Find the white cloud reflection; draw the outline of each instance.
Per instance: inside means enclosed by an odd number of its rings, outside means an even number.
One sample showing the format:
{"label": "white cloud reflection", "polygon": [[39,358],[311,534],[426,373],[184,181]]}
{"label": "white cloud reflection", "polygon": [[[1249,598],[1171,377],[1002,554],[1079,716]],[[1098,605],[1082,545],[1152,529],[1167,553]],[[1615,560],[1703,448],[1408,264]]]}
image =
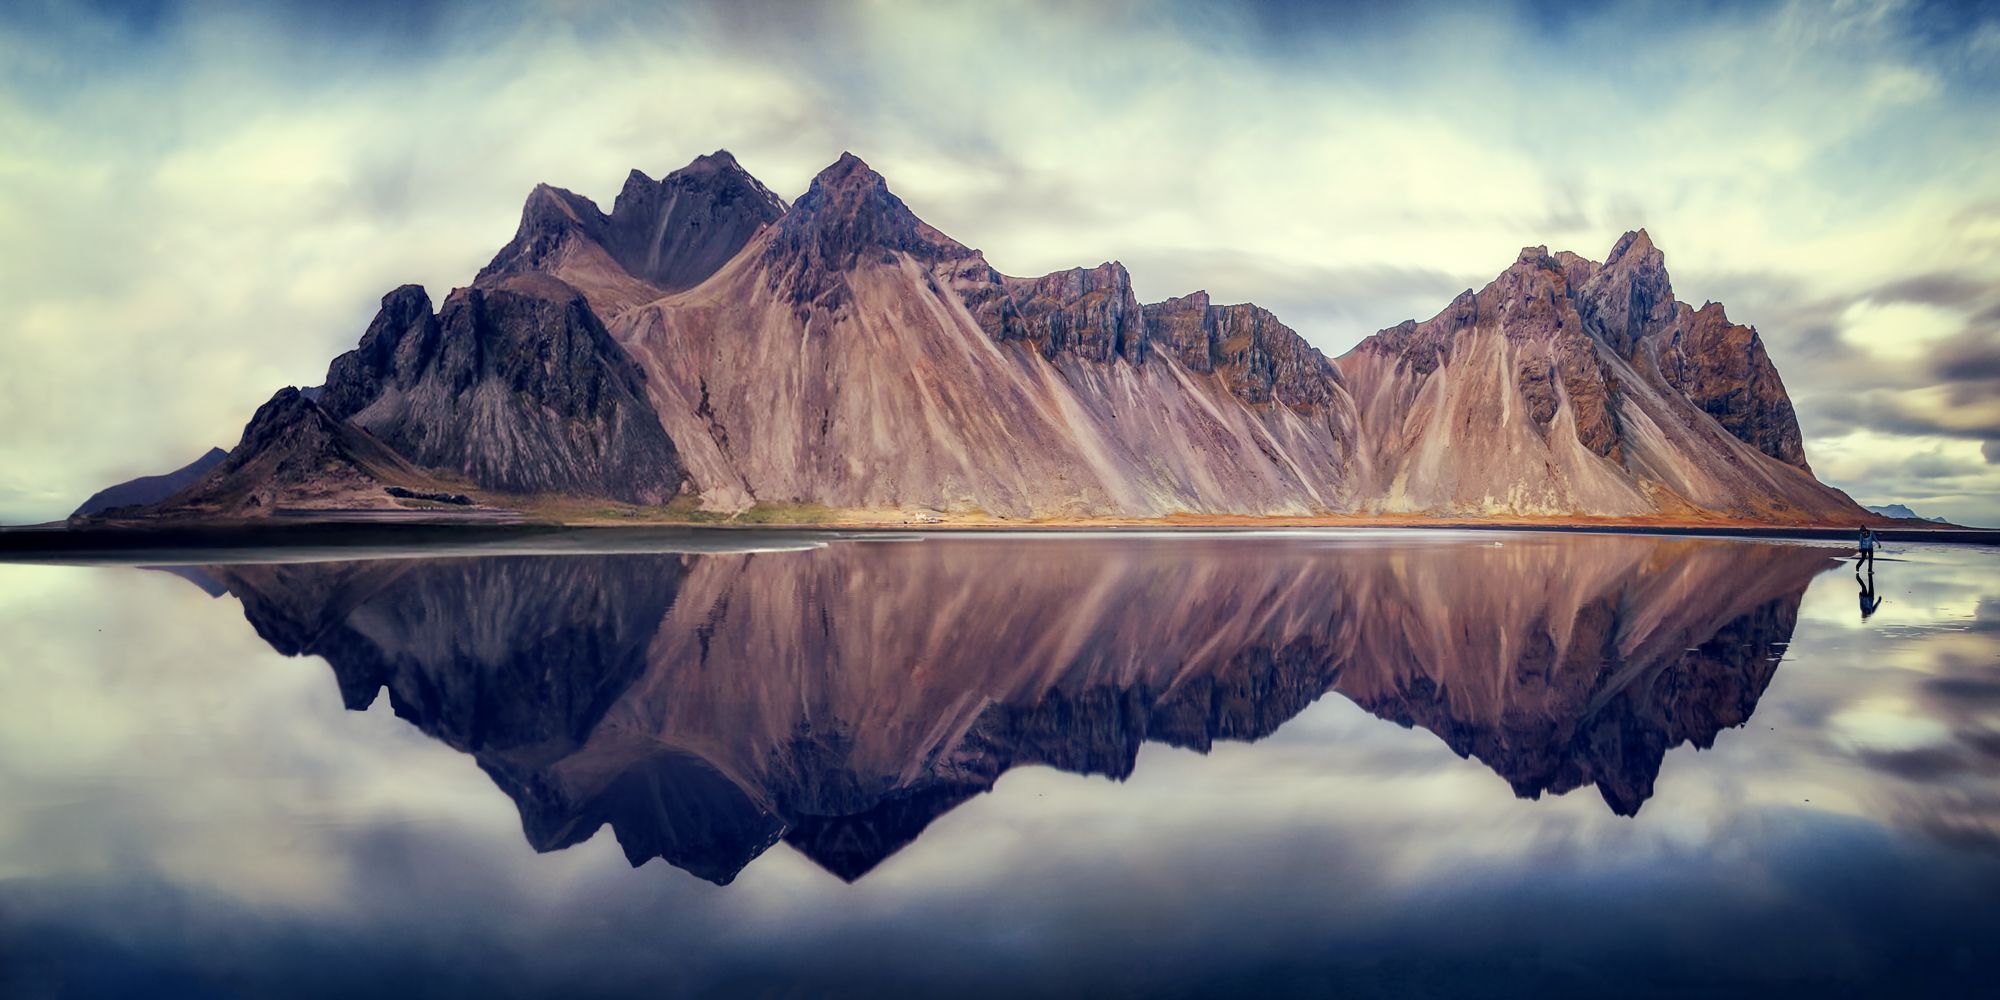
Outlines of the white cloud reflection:
{"label": "white cloud reflection", "polygon": [[[1615,816],[1591,788],[1526,802],[1478,760],[1460,760],[1431,732],[1397,727],[1332,694],[1256,745],[1222,742],[1207,756],[1148,743],[1128,782],[1023,767],[936,821],[913,843],[850,887],[781,843],[722,889],[655,862],[633,873],[607,831],[570,850],[535,856],[513,805],[471,761],[377,705],[348,713],[324,661],[278,657],[256,636],[233,598],[210,599],[178,578],[127,569],[0,566],[0,816],[0,925],[18,937],[50,925],[231,981],[275,983],[318,974],[313,961],[387,977],[400,967],[498,982],[497,995],[562,987],[695,995],[730,977],[872,982],[890,969],[918,984],[1105,982],[1131,990],[1290,961],[1340,963],[1340,947],[1363,956],[1566,955],[1612,984],[1633,943],[1737,977],[1784,983],[1825,974],[1816,964],[1889,948],[1902,920],[1991,918],[1989,887],[2000,822],[1993,790],[2000,730],[2000,600],[1990,551],[1904,545],[1877,568],[1887,603],[1864,624],[1846,571],[1824,573],[1808,590],[1788,655],[1745,726],[1721,732],[1712,751],[1669,751],[1654,796],[1634,819]],[[1930,840],[1979,849],[1957,855],[1924,855]]]}
{"label": "white cloud reflection", "polygon": [[[522,197],[541,180],[608,202],[633,166],[656,175],[723,146],[788,198],[845,148],[871,161],[919,213],[1016,274],[1123,259],[1148,300],[1206,287],[1221,301],[1258,300],[1334,354],[1377,328],[1432,313],[1536,243],[1601,257],[1622,230],[1646,225],[1666,251],[1682,298],[1721,300],[1764,333],[1807,422],[1809,458],[1837,449],[1860,458],[1826,477],[1866,502],[1908,501],[1921,512],[2000,524],[2000,446],[1956,463],[1949,490],[1892,462],[1929,439],[2000,441],[1990,409],[1998,376],[1972,362],[2000,354],[2000,156],[1994,25],[1956,6],[1852,2],[1771,4],[1695,14],[1638,3],[1552,17],[1539,7],[1430,4],[1379,13],[1366,5],[690,4],[579,2],[262,7],[219,0],[105,6],[43,1],[0,18],[0,295],[0,524],[53,519],[108,482],[164,470],[236,438],[247,415],[279,385],[313,383],[362,330],[380,293],[409,280],[440,293],[465,281],[510,234]],[[1905,393],[1940,385],[1952,398],[1850,416],[1845,400],[1872,389]],[[1958,283],[1949,301],[1909,301],[1907,288],[1943,274]]]}

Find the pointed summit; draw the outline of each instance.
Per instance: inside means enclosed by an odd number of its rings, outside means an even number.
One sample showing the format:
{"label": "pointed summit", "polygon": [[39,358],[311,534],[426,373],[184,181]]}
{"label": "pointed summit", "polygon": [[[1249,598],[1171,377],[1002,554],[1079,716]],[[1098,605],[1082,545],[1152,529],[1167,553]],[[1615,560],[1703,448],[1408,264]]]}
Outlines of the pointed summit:
{"label": "pointed summit", "polygon": [[1625,233],[1612,249],[1604,264],[1576,293],[1576,307],[1586,329],[1621,357],[1631,358],[1640,340],[1664,330],[1675,318],[1675,297],[1664,263],[1664,256],[1644,229]]}
{"label": "pointed summit", "polygon": [[897,251],[927,262],[968,257],[975,253],[922,221],[889,189],[885,179],[849,151],[814,178],[809,189],[778,224],[777,233],[765,249],[766,260],[778,266],[778,273],[792,284],[795,301],[811,301],[836,284],[832,276],[871,262],[891,263]]}
{"label": "pointed summit", "polygon": [[1657,248],[1644,228],[1623,234],[1611,250],[1604,264],[1605,268],[1616,267],[1629,256],[1633,259],[1631,266],[1643,266],[1650,263],[1656,266],[1663,266],[1664,256]]}
{"label": "pointed summit", "polygon": [[534,272],[555,273],[572,255],[574,242],[579,239],[593,244],[601,242],[608,220],[591,200],[574,192],[538,183],[525,201],[515,236],[478,274],[476,281],[508,274]]}

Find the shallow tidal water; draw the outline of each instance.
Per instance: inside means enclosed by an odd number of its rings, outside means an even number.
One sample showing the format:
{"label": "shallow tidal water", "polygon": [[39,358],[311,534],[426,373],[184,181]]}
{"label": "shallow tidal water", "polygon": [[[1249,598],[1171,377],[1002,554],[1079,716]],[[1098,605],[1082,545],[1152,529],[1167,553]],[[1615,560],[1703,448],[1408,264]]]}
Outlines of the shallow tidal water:
{"label": "shallow tidal water", "polygon": [[627,533],[637,551],[393,552],[176,553],[168,567],[0,565],[0,997],[479,997],[1990,996],[2000,978],[2000,550],[1893,544],[1864,593],[1843,548],[1800,542],[1545,533],[1332,530],[1260,533],[873,536]]}

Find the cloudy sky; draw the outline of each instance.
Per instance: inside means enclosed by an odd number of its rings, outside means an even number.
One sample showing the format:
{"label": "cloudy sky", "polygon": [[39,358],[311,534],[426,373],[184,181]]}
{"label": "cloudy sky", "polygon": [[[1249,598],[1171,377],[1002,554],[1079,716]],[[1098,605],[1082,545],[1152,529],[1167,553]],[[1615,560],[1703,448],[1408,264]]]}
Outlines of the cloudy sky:
{"label": "cloudy sky", "polygon": [[731,2],[705,3],[157,0],[18,0],[0,10],[0,524],[55,520],[103,485],[184,465],[212,445],[233,446],[248,415],[279,386],[318,384],[331,357],[353,345],[387,289],[418,281],[437,297],[470,277],[511,236],[524,195],[542,180],[609,203],[632,167],[656,176],[721,147],[788,199],[845,149],[864,157],[920,215],[1015,275],[1121,259],[1147,301],[1206,287],[1220,301],[1264,304],[1332,355],[1385,325],[1435,314],[1461,289],[1486,284],[1528,244],[1602,257],[1623,230],[1645,226],[1665,252],[1679,298],[1717,301],[1761,331],[1798,405],[1814,470],[1864,503],[1906,502],[1923,514],[2000,526],[2000,4],[1863,2],[1574,4]]}

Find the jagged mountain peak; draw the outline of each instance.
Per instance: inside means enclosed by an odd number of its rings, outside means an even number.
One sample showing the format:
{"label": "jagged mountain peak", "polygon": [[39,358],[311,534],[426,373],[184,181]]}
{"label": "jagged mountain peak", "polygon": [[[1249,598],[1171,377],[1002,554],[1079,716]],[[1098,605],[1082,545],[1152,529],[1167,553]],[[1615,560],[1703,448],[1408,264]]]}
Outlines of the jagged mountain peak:
{"label": "jagged mountain peak", "polygon": [[875,249],[905,252],[929,260],[972,255],[972,251],[920,220],[888,187],[886,179],[849,151],[815,177],[808,190],[780,223],[778,241],[784,249],[816,253],[825,264],[842,269],[850,268],[863,251]]}
{"label": "jagged mountain peak", "polygon": [[[1387,509],[1458,509],[1478,512],[1603,510],[1632,515],[1686,506],[1769,518],[1848,517],[1852,501],[1810,480],[1794,412],[1756,332],[1729,323],[1714,305],[1699,312],[1675,300],[1661,251],[1644,229],[1623,234],[1601,266],[1574,254],[1529,246],[1486,288],[1463,294],[1434,319],[1383,330],[1341,359],[1376,450],[1372,463]],[[1793,470],[1753,460],[1743,444]]]}
{"label": "jagged mountain peak", "polygon": [[1603,266],[1608,269],[1630,260],[1629,266],[1641,266],[1664,267],[1664,254],[1658,249],[1646,229],[1640,228],[1623,234],[1609,253]]}
{"label": "jagged mountain peak", "polygon": [[591,200],[573,192],[540,182],[532,190],[524,202],[516,234],[477,275],[476,281],[511,273],[534,271],[555,271],[565,263],[576,237],[595,242],[601,235],[606,218]]}
{"label": "jagged mountain peak", "polygon": [[840,157],[816,176],[812,184],[812,188],[831,191],[847,188],[857,188],[886,189],[886,180],[864,161],[850,151],[843,151]]}
{"label": "jagged mountain peak", "polygon": [[786,213],[786,203],[753,177],[725,150],[717,150],[656,181],[634,168],[607,216],[591,199],[547,184],[538,184],[527,198],[516,235],[479,274],[476,284],[489,284],[511,274],[548,273],[584,292],[596,310],[605,315],[695,286],[721,268],[761,231]]}
{"label": "jagged mountain peak", "polygon": [[725,265],[764,227],[778,221],[789,207],[739,164],[725,149],[700,157],[656,182],[634,169],[616,200],[602,239],[608,253],[625,271],[668,294],[694,287]]}
{"label": "jagged mountain peak", "polygon": [[[1551,252],[1546,244],[1522,248],[1514,265],[1509,268],[1509,272],[1530,271],[1544,271],[1562,275],[1566,286],[1565,294],[1579,289],[1598,273],[1603,266],[1576,253],[1566,250]],[[1472,294],[1472,290],[1468,289],[1460,296]]]}
{"label": "jagged mountain peak", "polygon": [[1622,234],[1603,264],[1579,292],[1576,306],[1587,327],[1607,346],[1622,357],[1631,358],[1642,338],[1661,333],[1676,320],[1677,305],[1663,254],[1644,228]]}
{"label": "jagged mountain peak", "polygon": [[781,212],[786,207],[782,199],[771,193],[726,150],[718,150],[714,153],[697,156],[685,166],[666,174],[657,181],[638,168],[631,169],[621,192],[614,201],[612,217],[616,218],[634,201],[643,199],[661,186],[696,187],[723,184],[739,185],[764,195],[776,203]]}
{"label": "jagged mountain peak", "polygon": [[540,183],[532,190],[523,210],[541,213],[554,213],[571,222],[585,224],[599,220],[602,216],[595,203],[585,196],[545,183]]}
{"label": "jagged mountain peak", "polygon": [[1344,398],[1343,378],[1338,368],[1271,312],[1251,303],[1215,306],[1204,289],[1144,307],[1147,342],[1174,356],[1181,366],[1195,373],[1216,373],[1234,398],[1255,406],[1276,401],[1301,413],[1321,413]]}

